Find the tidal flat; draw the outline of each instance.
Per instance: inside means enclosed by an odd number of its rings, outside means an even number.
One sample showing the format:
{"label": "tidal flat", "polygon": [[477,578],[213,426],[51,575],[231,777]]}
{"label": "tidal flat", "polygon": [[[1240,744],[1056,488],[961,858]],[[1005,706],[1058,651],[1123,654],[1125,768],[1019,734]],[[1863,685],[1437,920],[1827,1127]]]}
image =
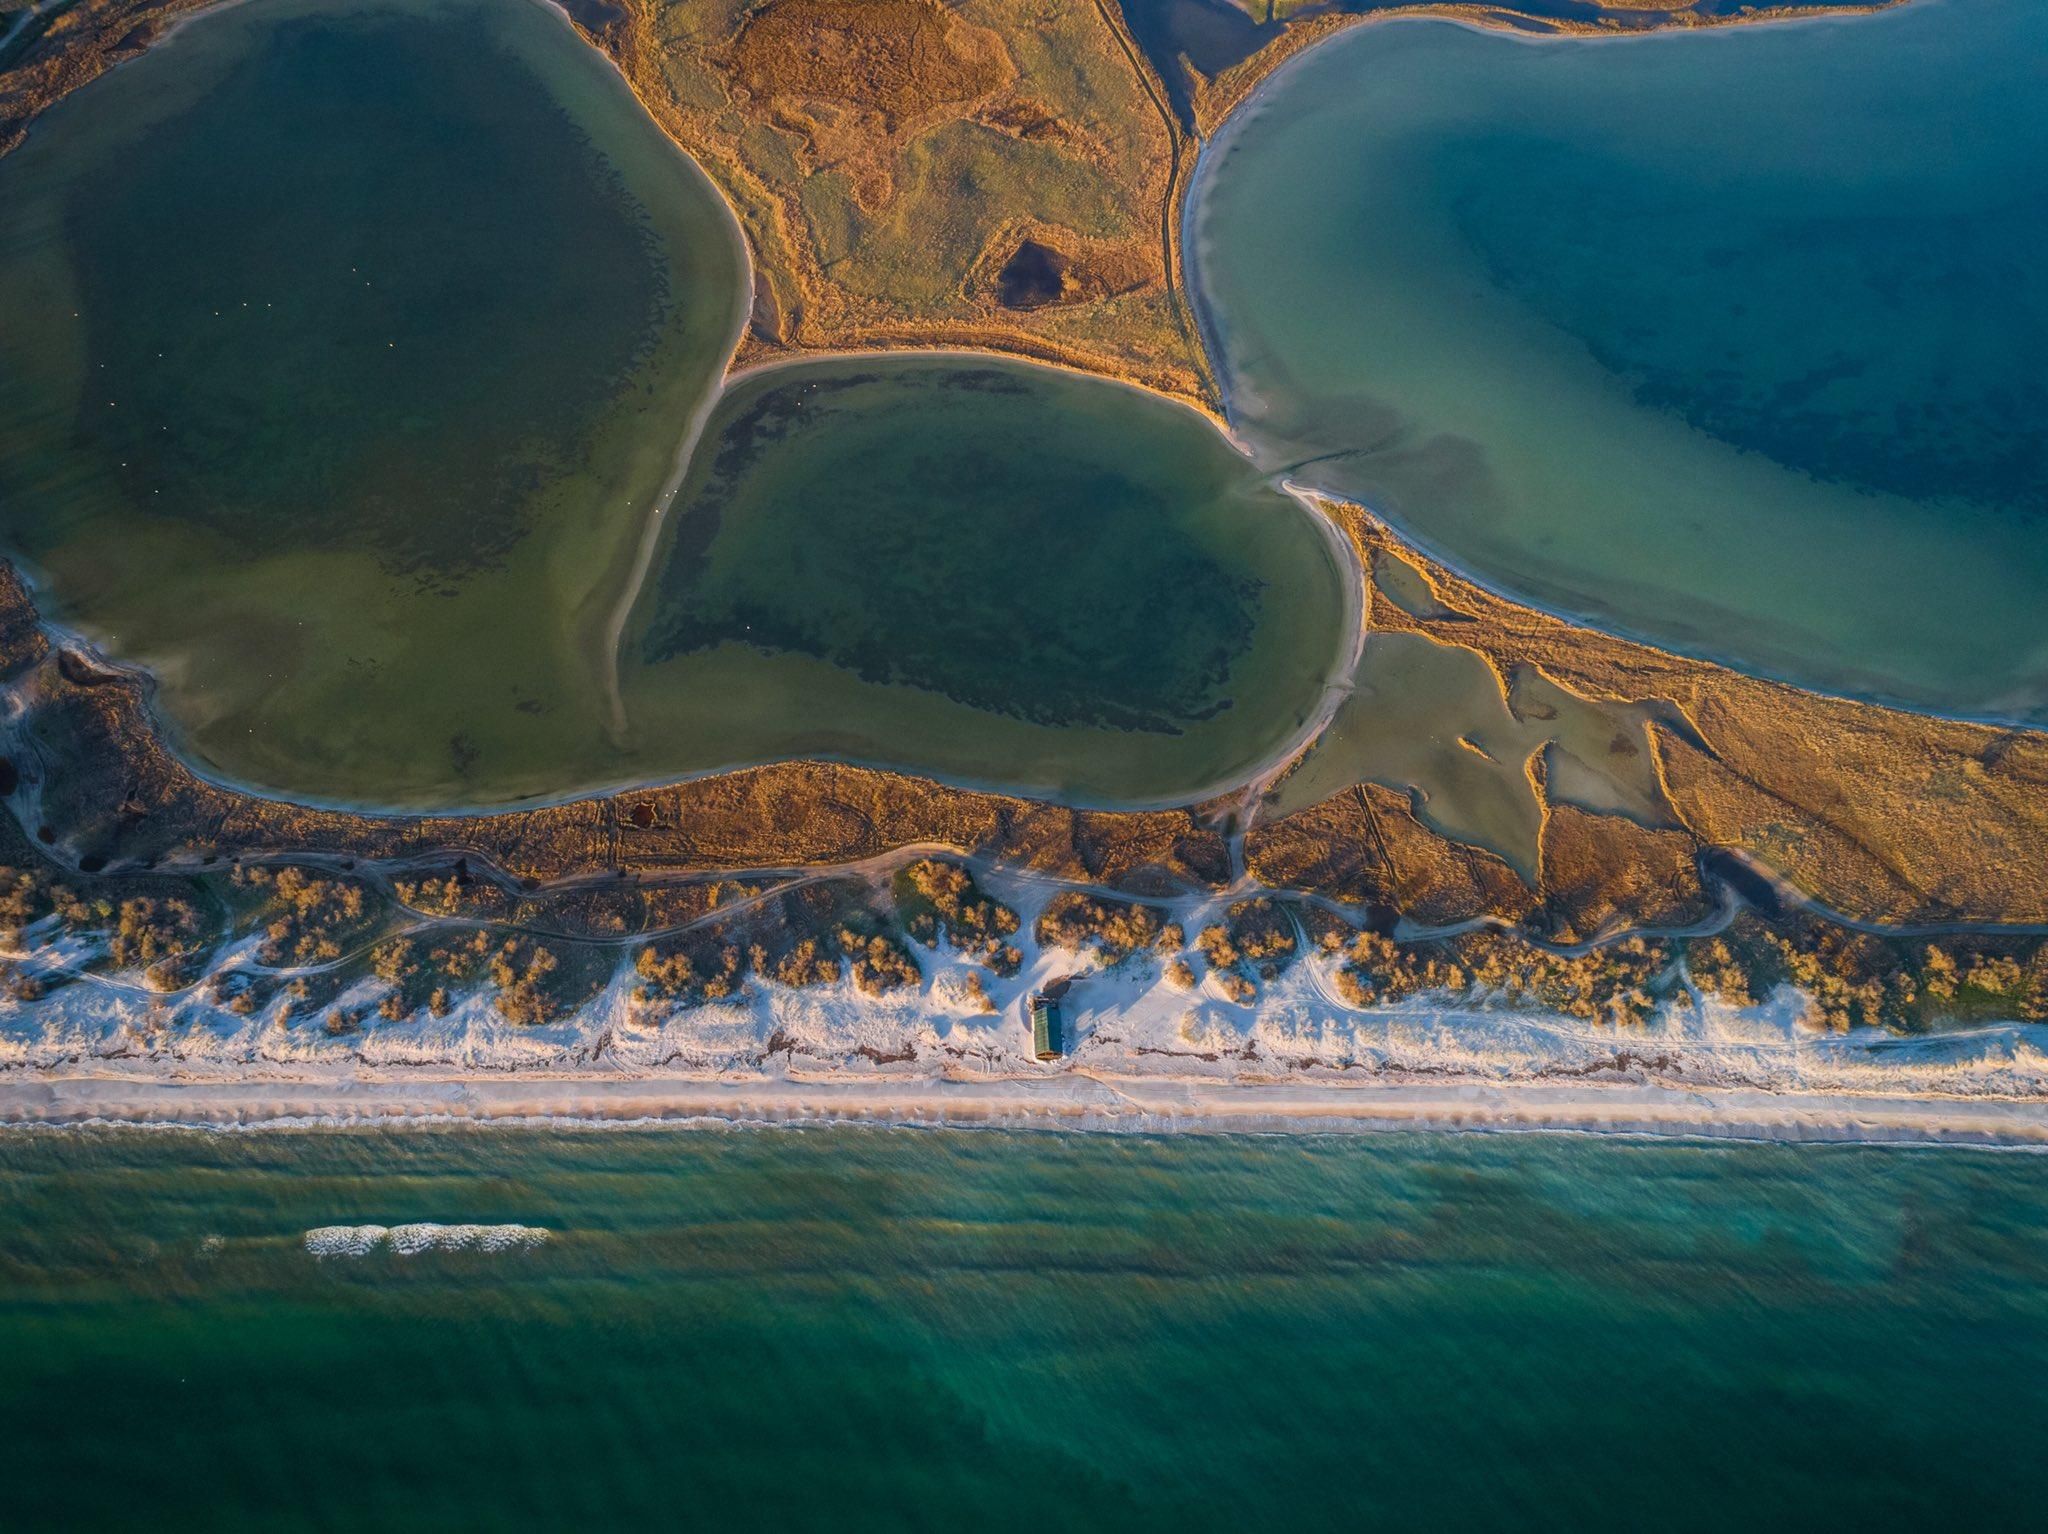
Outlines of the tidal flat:
{"label": "tidal flat", "polygon": [[1424,20],[1379,21],[1323,43],[1276,73],[1207,148],[1190,203],[1190,257],[1234,423],[1267,467],[1370,507],[1447,561],[1510,595],[1626,634],[1804,686],[2019,722],[2048,720],[2048,505],[2040,355],[2048,344],[2048,280],[2034,254],[2048,228],[2048,125],[2036,63],[2048,38],[2039,6],[1991,0],[1982,5],[1915,4],[1874,16],[1591,40],[1534,40]]}

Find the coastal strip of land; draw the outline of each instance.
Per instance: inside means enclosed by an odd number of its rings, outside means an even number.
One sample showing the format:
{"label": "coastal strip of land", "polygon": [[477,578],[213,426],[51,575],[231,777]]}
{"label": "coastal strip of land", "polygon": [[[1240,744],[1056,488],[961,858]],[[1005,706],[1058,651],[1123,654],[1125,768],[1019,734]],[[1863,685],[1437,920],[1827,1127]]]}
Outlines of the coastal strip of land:
{"label": "coastal strip of land", "polygon": [[[915,862],[954,858],[967,877],[1025,874],[1072,898],[1031,960],[1092,947],[1089,973],[1166,972],[1160,1050],[1243,1059],[1287,954],[1318,948],[1316,997],[1299,1016],[1329,1034],[1389,1003],[1500,993],[1569,999],[1639,1074],[1640,1028],[1681,990],[1696,987],[1741,1011],[1791,993],[1795,1025],[1813,1034],[2035,1023],[2048,1007],[2048,738],[1809,694],[1607,635],[1497,598],[1410,547],[1363,509],[1325,501],[1313,509],[1357,558],[1367,667],[1395,641],[1462,667],[1476,698],[1517,730],[1461,732],[1443,761],[1396,764],[1339,750],[1343,709],[1279,771],[1204,803],[1133,812],[1093,811],[838,762],[797,761],[488,814],[382,815],[255,795],[197,773],[162,737],[145,676],[110,666],[41,621],[26,583],[0,575],[0,670],[8,678],[4,792],[22,835],[9,829],[6,998],[29,1069],[55,1081],[84,1058],[138,1056],[172,1072],[193,1069],[193,1032],[243,1017],[262,1033],[236,1058],[255,1071],[305,1046],[354,1058],[428,1047],[423,1017],[477,1016],[546,1052],[542,1026],[594,1023],[593,1001],[638,985],[636,1006],[686,1017],[749,986],[829,992],[851,1008],[836,1025],[858,1033],[882,992],[902,1001],[948,949],[911,931],[926,914],[886,887]],[[1024,979],[982,931],[976,950],[1003,985],[947,971],[953,1013],[1010,1017]],[[884,332],[791,329],[756,305],[755,328],[782,338],[742,349],[742,366],[828,336],[855,348]],[[754,1066],[781,1053],[779,1021],[757,1017],[733,1047]],[[85,997],[118,1002],[66,1062]],[[917,344],[998,344],[938,318]],[[1166,919],[1199,905],[1218,936]],[[1074,365],[1140,378],[1142,369],[1082,357]],[[860,1046],[886,1056],[905,1046],[886,1031]],[[1091,303],[1083,284],[1064,313],[1077,325]],[[955,61],[996,58],[969,37]],[[602,1026],[568,1047],[601,1054]],[[1131,899],[1171,903],[1140,922]]]}

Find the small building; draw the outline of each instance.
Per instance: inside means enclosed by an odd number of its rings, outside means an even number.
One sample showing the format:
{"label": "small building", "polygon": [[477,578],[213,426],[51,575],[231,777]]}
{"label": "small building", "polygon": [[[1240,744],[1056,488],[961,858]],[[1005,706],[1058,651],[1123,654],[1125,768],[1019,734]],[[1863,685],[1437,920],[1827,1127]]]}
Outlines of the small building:
{"label": "small building", "polygon": [[1042,1061],[1059,1059],[1063,1053],[1063,1042],[1059,1002],[1047,994],[1039,993],[1030,997],[1029,1008],[1032,1030],[1033,1050],[1036,1058]]}

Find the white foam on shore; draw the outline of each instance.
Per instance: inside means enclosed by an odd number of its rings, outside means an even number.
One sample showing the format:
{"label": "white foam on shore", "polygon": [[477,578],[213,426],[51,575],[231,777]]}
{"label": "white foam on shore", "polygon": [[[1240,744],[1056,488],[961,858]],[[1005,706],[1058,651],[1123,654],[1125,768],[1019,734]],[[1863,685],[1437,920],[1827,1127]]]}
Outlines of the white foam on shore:
{"label": "white foam on shore", "polygon": [[306,1251],[316,1257],[364,1257],[384,1246],[399,1256],[412,1256],[431,1251],[475,1251],[494,1253],[540,1246],[551,1234],[546,1228],[509,1224],[444,1224],[420,1222],[390,1227],[379,1225],[335,1225],[306,1230],[303,1240]]}

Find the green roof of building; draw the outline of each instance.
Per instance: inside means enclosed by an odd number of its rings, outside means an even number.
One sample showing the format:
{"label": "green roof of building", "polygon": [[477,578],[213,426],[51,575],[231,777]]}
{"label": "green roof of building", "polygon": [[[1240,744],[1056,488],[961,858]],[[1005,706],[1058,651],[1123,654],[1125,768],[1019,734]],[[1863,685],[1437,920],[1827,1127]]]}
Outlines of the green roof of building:
{"label": "green roof of building", "polygon": [[1040,1060],[1057,1058],[1063,1053],[1058,1002],[1043,996],[1034,996],[1030,1004],[1034,1053]]}

